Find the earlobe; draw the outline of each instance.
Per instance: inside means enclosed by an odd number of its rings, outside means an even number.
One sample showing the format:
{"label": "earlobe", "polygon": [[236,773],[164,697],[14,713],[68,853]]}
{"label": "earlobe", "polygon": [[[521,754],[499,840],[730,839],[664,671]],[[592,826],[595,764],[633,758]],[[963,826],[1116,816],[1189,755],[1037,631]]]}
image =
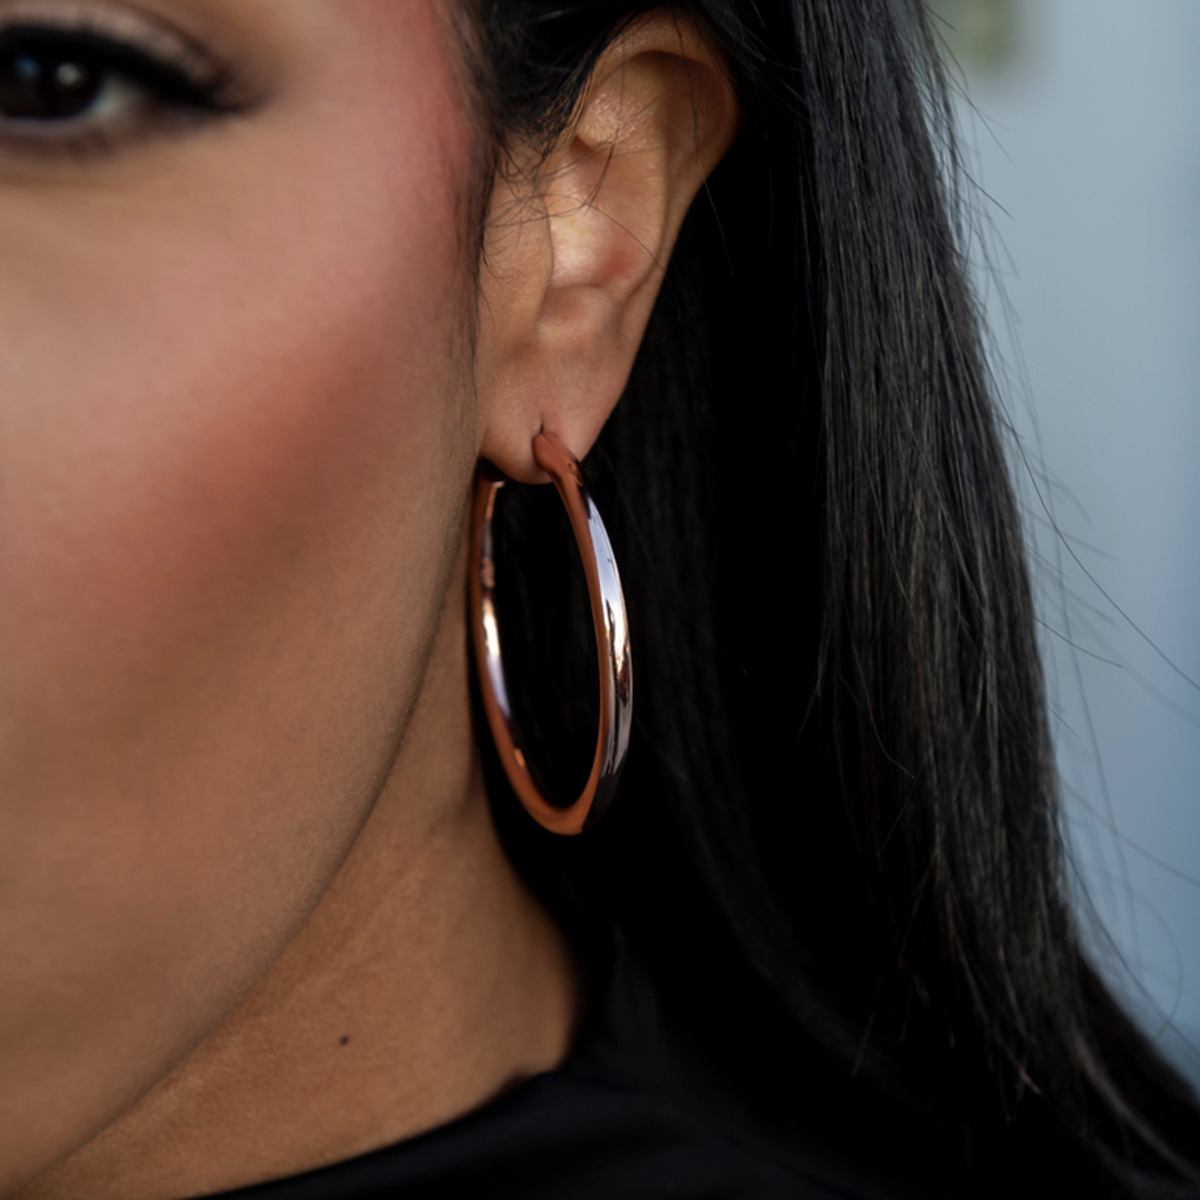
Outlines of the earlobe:
{"label": "earlobe", "polygon": [[483,278],[476,378],[482,430],[480,453],[512,478],[528,482],[546,482],[533,457],[532,440],[542,428],[555,433],[580,459],[586,454],[623,392],[684,216],[702,183],[733,141],[739,109],[722,63],[692,22],[658,10],[627,30],[601,56],[568,129],[552,152],[521,180],[501,179],[494,199]]}

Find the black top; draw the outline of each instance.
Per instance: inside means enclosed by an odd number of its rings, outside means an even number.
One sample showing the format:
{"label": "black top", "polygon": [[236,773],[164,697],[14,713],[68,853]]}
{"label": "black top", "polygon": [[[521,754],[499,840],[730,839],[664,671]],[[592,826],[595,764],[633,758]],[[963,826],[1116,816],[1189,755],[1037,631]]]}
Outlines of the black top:
{"label": "black top", "polygon": [[827,1200],[834,1198],[922,1198],[1012,1194],[1005,1188],[966,1188],[947,1177],[944,1152],[909,1153],[899,1162],[889,1132],[870,1120],[861,1128],[823,1127],[819,1095],[812,1120],[782,1137],[771,1131],[772,1119],[683,1027],[664,1013],[664,1003],[649,974],[616,936],[610,945],[608,977],[573,1055],[561,1069],[534,1077],[478,1111],[399,1145],[300,1176],[227,1193],[221,1200],[418,1200],[425,1197],[519,1197],[523,1200],[634,1200],[736,1197],[742,1200]]}

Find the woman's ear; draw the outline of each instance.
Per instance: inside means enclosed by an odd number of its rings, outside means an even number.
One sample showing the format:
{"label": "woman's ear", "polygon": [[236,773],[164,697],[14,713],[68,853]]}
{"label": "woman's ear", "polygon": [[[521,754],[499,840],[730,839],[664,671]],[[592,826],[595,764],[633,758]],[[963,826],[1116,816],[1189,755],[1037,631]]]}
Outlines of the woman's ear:
{"label": "woman's ear", "polygon": [[737,131],[740,111],[722,59],[696,25],[684,17],[658,9],[619,35],[600,58],[564,135],[548,156],[539,155],[528,170],[507,171],[497,182],[487,231],[476,364],[482,455],[514,479],[533,483],[547,480],[532,458],[531,441],[542,428],[557,434],[579,459],[587,453],[624,389],[684,216],[703,182],[728,149]]}

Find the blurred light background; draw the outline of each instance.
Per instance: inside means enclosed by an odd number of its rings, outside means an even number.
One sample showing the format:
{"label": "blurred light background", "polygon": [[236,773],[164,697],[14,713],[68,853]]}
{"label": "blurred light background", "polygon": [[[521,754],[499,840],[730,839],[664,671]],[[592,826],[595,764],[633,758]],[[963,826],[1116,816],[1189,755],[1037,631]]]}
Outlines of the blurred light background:
{"label": "blurred light background", "polygon": [[958,108],[969,173],[982,190],[980,238],[972,248],[994,341],[994,366],[1025,453],[1015,464],[1031,536],[1074,879],[1092,950],[1147,1029],[1195,1082],[1200,1078],[1200,612],[1200,0],[929,0],[963,94]]}

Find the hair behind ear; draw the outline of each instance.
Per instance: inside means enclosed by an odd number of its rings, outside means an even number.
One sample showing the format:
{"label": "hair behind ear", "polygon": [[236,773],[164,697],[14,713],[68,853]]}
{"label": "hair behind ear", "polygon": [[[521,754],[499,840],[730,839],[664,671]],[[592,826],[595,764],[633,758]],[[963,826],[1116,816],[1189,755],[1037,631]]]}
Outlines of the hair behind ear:
{"label": "hair behind ear", "polygon": [[[621,558],[638,666],[638,711],[623,796],[585,847],[535,847],[547,870],[567,855],[589,901],[619,913],[668,981],[680,979],[746,1028],[784,1011],[792,1050],[819,1045],[836,1075],[923,1111],[948,1134],[947,1165],[967,1157],[983,1172],[1023,1146],[1043,1177],[1095,1195],[1121,1193],[1138,1169],[1192,1178],[1200,1119],[1188,1090],[1126,1019],[1080,956],[1064,886],[1054,775],[1021,530],[979,345],[977,320],[934,147],[950,145],[949,104],[920,4],[882,0],[703,0],[686,8],[714,31],[738,82],[744,119],[741,139],[687,218],[627,390],[586,464]],[[628,5],[509,0],[480,14],[491,52],[491,109],[499,128],[559,128],[607,40],[634,11]],[[533,591],[546,586],[534,538],[514,548]],[[545,628],[529,627],[524,642],[534,663]],[[530,709],[549,692],[530,674]]]}

